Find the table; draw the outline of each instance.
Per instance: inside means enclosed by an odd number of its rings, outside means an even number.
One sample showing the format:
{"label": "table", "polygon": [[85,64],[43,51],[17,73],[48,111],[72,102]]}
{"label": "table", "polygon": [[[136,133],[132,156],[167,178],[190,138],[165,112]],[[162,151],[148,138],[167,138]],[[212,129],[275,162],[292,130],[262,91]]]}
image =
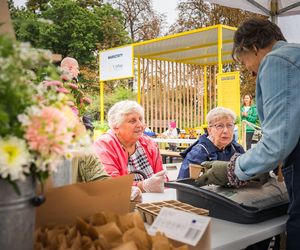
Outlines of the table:
{"label": "table", "polygon": [[181,158],[180,153],[181,152],[174,151],[163,149],[159,149],[161,156],[162,156],[162,160],[164,164],[167,163],[167,158],[169,158],[169,162],[171,163],[173,162],[173,158],[176,157]]}
{"label": "table", "polygon": [[[287,218],[287,214],[276,218],[259,223],[255,224],[240,224],[214,218],[211,217],[211,250],[238,250],[243,249],[250,245],[263,240],[284,232],[285,230],[285,225]],[[165,189],[165,193],[143,193],[143,203],[151,202],[167,200],[172,200],[177,199],[176,194],[176,189]]]}
{"label": "table", "polygon": [[169,179],[169,181],[176,180],[182,163],[181,162],[179,163],[171,163],[163,164],[163,167],[166,171],[167,169],[167,175]]}
{"label": "table", "polygon": [[198,140],[196,139],[187,139],[171,138],[150,138],[154,141],[158,143],[179,143],[192,144]]}

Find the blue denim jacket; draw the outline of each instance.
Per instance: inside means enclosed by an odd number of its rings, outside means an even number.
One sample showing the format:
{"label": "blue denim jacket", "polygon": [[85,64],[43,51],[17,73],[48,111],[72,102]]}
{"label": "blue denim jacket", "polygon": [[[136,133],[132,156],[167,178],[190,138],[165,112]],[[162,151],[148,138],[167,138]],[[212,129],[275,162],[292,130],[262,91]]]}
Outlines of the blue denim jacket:
{"label": "blue denim jacket", "polygon": [[275,168],[281,160],[284,162],[296,146],[299,140],[300,128],[300,44],[290,44],[283,41],[279,41],[273,46],[272,51],[269,52],[262,61],[259,67],[256,83],[256,98],[258,115],[261,122],[263,136],[256,146],[237,158],[235,169],[235,173],[239,179],[246,180],[258,173],[266,172]]}

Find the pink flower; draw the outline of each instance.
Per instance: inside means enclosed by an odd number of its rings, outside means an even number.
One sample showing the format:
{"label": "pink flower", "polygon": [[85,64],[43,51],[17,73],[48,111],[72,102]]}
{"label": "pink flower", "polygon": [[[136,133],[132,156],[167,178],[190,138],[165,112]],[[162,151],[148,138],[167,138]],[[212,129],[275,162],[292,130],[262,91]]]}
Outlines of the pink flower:
{"label": "pink flower", "polygon": [[30,123],[27,128],[25,133],[25,137],[28,141],[30,149],[36,151],[42,155],[42,156],[46,157],[52,154],[62,155],[70,144],[72,140],[73,132],[70,132],[67,126],[68,122],[67,118],[63,112],[56,108],[50,107],[46,107],[41,110],[41,114],[37,115],[30,116]]}
{"label": "pink flower", "polygon": [[73,112],[77,117],[79,114],[78,108],[74,106],[71,107],[71,108]]}
{"label": "pink flower", "polygon": [[65,81],[69,81],[73,78],[72,74],[68,71],[67,70],[63,70],[61,77],[62,80]]}
{"label": "pink flower", "polygon": [[45,81],[44,84],[46,87],[53,86],[63,87],[63,84],[59,81]]}
{"label": "pink flower", "polygon": [[66,100],[66,104],[71,107],[75,106],[75,103],[72,101],[68,100],[67,102]]}
{"label": "pink flower", "polygon": [[67,94],[71,93],[70,92],[70,91],[63,87],[59,87],[61,88],[57,88],[57,92]]}
{"label": "pink flower", "polygon": [[67,83],[67,87],[68,86],[73,89],[77,90],[79,87],[75,84],[71,83]]}
{"label": "pink flower", "polygon": [[87,97],[83,97],[82,100],[84,103],[91,104],[92,102],[92,100],[91,99]]}

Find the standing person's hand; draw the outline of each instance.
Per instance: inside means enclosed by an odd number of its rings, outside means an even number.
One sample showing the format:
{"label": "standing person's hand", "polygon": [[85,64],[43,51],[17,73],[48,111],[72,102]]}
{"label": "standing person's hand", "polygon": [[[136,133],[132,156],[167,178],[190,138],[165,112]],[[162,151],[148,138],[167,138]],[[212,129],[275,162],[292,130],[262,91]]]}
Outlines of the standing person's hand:
{"label": "standing person's hand", "polygon": [[250,181],[255,182],[261,185],[263,185],[268,182],[269,179],[271,178],[268,172],[267,173],[259,174],[256,175],[250,179]]}
{"label": "standing person's hand", "polygon": [[142,183],[142,187],[146,193],[147,192],[160,193],[164,192],[164,184],[166,180],[166,171],[164,170],[161,171],[155,174],[148,179],[144,180]]}
{"label": "standing person's hand", "polygon": [[199,177],[195,180],[195,185],[200,187],[205,185],[212,184],[223,186],[227,186],[228,182],[227,171],[229,163],[230,162],[222,161],[206,161],[201,163],[201,167],[202,165],[206,170],[204,174]]}

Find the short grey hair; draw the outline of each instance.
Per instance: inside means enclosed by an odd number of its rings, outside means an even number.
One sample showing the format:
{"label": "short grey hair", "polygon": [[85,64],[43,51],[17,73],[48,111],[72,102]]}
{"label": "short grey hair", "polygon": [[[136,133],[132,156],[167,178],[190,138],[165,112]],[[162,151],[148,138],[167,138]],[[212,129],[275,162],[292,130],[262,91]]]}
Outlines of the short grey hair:
{"label": "short grey hair", "polygon": [[108,114],[108,124],[111,129],[114,129],[119,127],[124,121],[126,116],[133,113],[137,113],[141,115],[144,121],[144,110],[142,106],[140,105],[135,101],[128,100],[124,100],[116,103],[109,109]]}
{"label": "short grey hair", "polygon": [[225,117],[228,118],[228,117],[232,118],[233,122],[235,122],[237,117],[236,115],[231,109],[223,107],[217,107],[212,109],[208,112],[208,113],[206,117],[206,122],[207,120],[208,125],[210,125],[220,119]]}
{"label": "short grey hair", "polygon": [[74,58],[70,57],[66,57],[61,61],[60,66],[63,68],[69,66],[71,64],[79,66],[78,61]]}

